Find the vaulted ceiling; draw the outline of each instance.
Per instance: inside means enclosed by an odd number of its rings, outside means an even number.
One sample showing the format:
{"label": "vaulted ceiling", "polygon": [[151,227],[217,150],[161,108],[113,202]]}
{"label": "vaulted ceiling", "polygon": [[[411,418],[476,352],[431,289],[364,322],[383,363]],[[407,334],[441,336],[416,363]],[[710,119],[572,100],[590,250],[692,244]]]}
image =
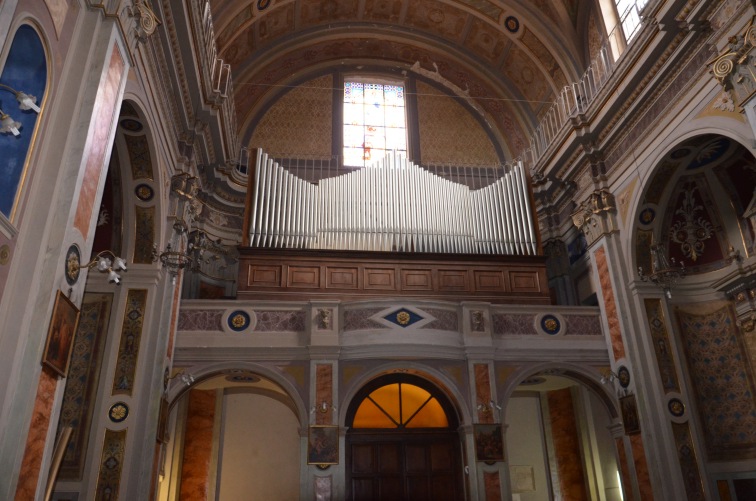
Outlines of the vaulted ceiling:
{"label": "vaulted ceiling", "polygon": [[242,141],[248,140],[255,120],[282,87],[298,84],[319,73],[341,67],[353,70],[364,66],[404,73],[412,71],[437,81],[462,98],[474,100],[509,143],[509,150],[515,154],[526,147],[529,133],[565,85],[577,79],[586,67],[588,26],[595,2],[588,0],[234,0],[210,0],[219,55],[232,66],[237,114]]}

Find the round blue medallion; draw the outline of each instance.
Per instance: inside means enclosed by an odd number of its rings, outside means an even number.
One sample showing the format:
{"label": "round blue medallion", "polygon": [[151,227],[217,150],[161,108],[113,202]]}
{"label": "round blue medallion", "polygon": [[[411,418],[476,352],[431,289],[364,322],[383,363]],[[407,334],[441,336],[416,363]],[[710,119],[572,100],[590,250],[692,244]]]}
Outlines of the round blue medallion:
{"label": "round blue medallion", "polygon": [[145,202],[149,201],[153,198],[154,194],[154,190],[150,186],[146,184],[140,184],[135,187],[135,194],[139,200]]}
{"label": "round blue medallion", "polygon": [[519,29],[520,25],[520,24],[517,18],[513,16],[508,16],[505,20],[505,26],[508,31],[512,33],[517,33]]}
{"label": "round blue medallion", "polygon": [[245,330],[250,324],[250,318],[249,314],[241,310],[236,310],[229,315],[227,322],[230,329],[234,331],[239,332]]}
{"label": "round blue medallion", "polygon": [[675,417],[681,417],[685,412],[685,405],[680,399],[676,398],[671,398],[668,403],[668,409],[671,414]]}
{"label": "round blue medallion", "polygon": [[66,280],[69,286],[73,286],[77,282],[80,273],[81,259],[80,251],[77,245],[72,244],[67,251],[64,271]]}
{"label": "round blue medallion", "polygon": [[561,329],[561,325],[560,321],[556,316],[552,315],[545,315],[541,318],[540,325],[541,329],[547,334],[551,335],[555,335],[559,333]]}
{"label": "round blue medallion", "polygon": [[128,417],[129,411],[129,407],[123,402],[115,402],[110,408],[108,412],[108,416],[111,421],[115,423],[119,423],[124,421]]}
{"label": "round blue medallion", "polygon": [[640,224],[646,226],[652,224],[655,219],[656,213],[653,208],[647,207],[640,212],[639,216],[639,220]]}

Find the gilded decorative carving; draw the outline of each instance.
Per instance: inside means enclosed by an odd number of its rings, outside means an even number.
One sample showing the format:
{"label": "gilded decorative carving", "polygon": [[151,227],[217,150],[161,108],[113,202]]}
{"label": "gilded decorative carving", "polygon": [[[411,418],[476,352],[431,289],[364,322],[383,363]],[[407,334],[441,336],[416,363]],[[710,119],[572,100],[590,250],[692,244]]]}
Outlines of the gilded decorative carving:
{"label": "gilded decorative carving", "polygon": [[754,69],[755,60],[752,54],[756,40],[756,28],[753,24],[754,18],[750,22],[741,33],[731,36],[728,40],[728,45],[722,54],[708,64],[714,77],[722,86],[726,94],[741,107],[756,93],[756,73]]}
{"label": "gilded decorative carving", "polygon": [[616,231],[615,216],[617,211],[614,196],[606,190],[597,190],[592,193],[579,207],[577,211],[572,214],[573,223],[584,233],[589,245],[593,244],[597,240],[602,236]]}

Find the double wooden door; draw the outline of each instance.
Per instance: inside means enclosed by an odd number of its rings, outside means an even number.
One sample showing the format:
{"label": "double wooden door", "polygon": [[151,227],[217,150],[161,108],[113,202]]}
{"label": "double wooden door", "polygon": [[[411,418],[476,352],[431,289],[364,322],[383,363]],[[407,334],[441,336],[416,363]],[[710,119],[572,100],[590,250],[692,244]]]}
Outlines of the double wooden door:
{"label": "double wooden door", "polygon": [[459,436],[454,431],[409,431],[399,432],[395,430],[379,433],[352,432],[347,434],[347,497],[352,501],[456,501],[465,500],[460,452]]}

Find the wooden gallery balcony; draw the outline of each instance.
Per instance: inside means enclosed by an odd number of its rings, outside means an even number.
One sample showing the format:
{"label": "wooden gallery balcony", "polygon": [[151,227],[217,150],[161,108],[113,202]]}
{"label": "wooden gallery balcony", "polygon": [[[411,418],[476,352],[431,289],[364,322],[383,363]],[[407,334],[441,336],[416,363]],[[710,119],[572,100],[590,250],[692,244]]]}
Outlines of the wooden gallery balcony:
{"label": "wooden gallery balcony", "polygon": [[435,171],[417,166],[403,158],[389,157],[367,168],[296,166],[275,160],[257,150],[255,166],[250,170],[245,217],[245,238],[240,253],[237,298],[260,300],[350,300],[402,297],[515,304],[551,304],[544,257],[540,255],[528,180],[521,166],[462,172],[462,168]]}

